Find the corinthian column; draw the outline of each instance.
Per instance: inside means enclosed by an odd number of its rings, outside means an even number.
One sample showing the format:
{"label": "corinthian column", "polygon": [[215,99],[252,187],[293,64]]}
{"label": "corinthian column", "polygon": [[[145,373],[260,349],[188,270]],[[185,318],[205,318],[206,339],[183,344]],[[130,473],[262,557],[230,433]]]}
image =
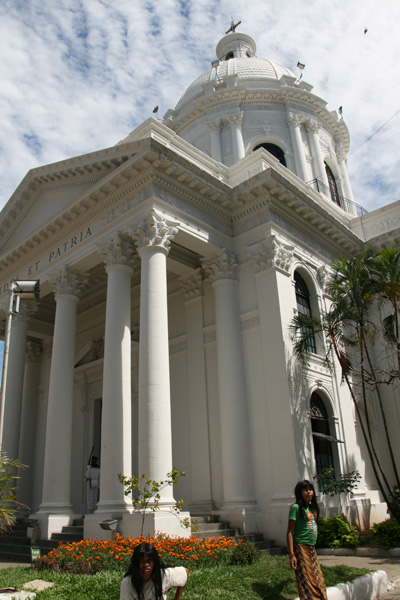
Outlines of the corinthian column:
{"label": "corinthian column", "polygon": [[[177,232],[176,223],[169,222],[152,209],[141,225],[131,230],[131,235],[135,239],[141,261],[140,335],[139,356],[139,473],[144,473],[152,480],[163,480],[172,467],[171,411],[170,398],[167,287],[166,259],[171,241]],[[171,489],[167,487],[161,491],[161,504],[168,505],[174,502]]]}
{"label": "corinthian column", "polygon": [[307,120],[306,123],[310,144],[311,153],[313,160],[314,168],[314,172],[315,178],[322,182],[326,188],[325,195],[330,195],[328,178],[327,178],[324,161],[323,161],[319,137],[318,132],[319,127],[317,122],[312,120]]}
{"label": "corinthian column", "polygon": [[55,531],[60,531],[62,526],[69,523],[72,510],[70,502],[73,403],[75,342],[77,304],[82,289],[89,278],[73,269],[65,266],[49,280],[55,294],[56,308],[49,387],[49,393],[46,432],[46,438],[42,502],[39,508],[38,516],[43,515],[41,520],[42,534],[48,537]]}
{"label": "corinthian column", "polygon": [[231,117],[227,119],[231,127],[233,146],[234,162],[236,162],[245,156],[245,152],[243,139],[242,126],[243,118],[243,114],[241,111],[240,113]]}
{"label": "corinthian column", "polygon": [[302,142],[300,127],[300,121],[298,116],[292,113],[288,113],[287,118],[287,122],[288,126],[293,149],[296,168],[296,173],[303,181],[307,181],[307,166],[305,157],[304,146]]}
{"label": "corinthian column", "polygon": [[98,248],[106,265],[106,271],[108,276],[105,330],[101,441],[101,465],[100,498],[97,510],[102,511],[125,509],[131,504],[124,494],[124,490],[116,475],[120,473],[131,477],[131,315],[131,280],[134,248],[132,243],[117,232],[109,242]]}
{"label": "corinthian column", "polygon": [[203,267],[211,279],[214,290],[218,385],[221,425],[222,472],[224,499],[223,508],[234,508],[253,503],[253,486],[249,431],[249,425],[242,344],[234,273],[237,267],[234,257],[224,249],[215,255],[203,261]]}
{"label": "corinthian column", "polygon": [[36,432],[38,395],[39,391],[40,369],[42,350],[40,345],[29,340],[26,345],[26,356],[24,380],[19,448],[19,459],[21,463],[28,466],[27,470],[21,469],[18,474],[19,478],[17,500],[32,508],[33,486],[36,462],[35,457]]}
{"label": "corinthian column", "polygon": [[218,120],[206,123],[210,131],[211,145],[211,157],[218,162],[222,162],[221,136],[221,119],[216,119]]}
{"label": "corinthian column", "polygon": [[[343,145],[339,142],[336,147],[336,154],[339,166],[342,183],[342,186],[344,197],[354,203],[354,199],[348,173],[346,161],[346,157]],[[346,207],[346,211],[355,213],[355,207],[352,205]]]}
{"label": "corinthian column", "polygon": [[6,382],[6,395],[4,409],[4,415],[2,437],[2,448],[10,458],[18,458],[19,451],[20,428],[25,362],[25,358],[28,324],[30,319],[33,315],[37,308],[36,304],[30,305],[21,302],[19,312],[13,316],[10,338],[9,351],[9,357]]}

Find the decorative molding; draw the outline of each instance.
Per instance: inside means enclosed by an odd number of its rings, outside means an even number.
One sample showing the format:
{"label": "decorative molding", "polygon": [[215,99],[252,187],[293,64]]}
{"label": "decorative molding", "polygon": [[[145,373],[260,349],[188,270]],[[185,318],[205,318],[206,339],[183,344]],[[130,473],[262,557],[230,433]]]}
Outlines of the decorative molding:
{"label": "decorative molding", "polygon": [[89,277],[86,273],[82,273],[77,270],[65,265],[64,265],[59,272],[50,276],[49,281],[52,290],[57,298],[58,295],[71,295],[79,298],[85,285],[87,284]]}
{"label": "decorative molding", "polygon": [[132,228],[129,233],[135,241],[137,247],[139,252],[148,246],[161,248],[168,253],[170,248],[171,243],[178,231],[177,225],[179,224],[178,222],[168,221],[156,211],[152,209],[142,223],[142,224],[137,227]]}
{"label": "decorative molding", "polygon": [[220,251],[208,257],[201,260],[202,266],[205,272],[209,277],[212,282],[225,279],[234,279],[234,273],[238,266],[234,254],[228,251],[224,247]]}
{"label": "decorative molding", "polygon": [[251,318],[244,320],[240,322],[240,328],[241,334],[250,330],[259,329],[260,327],[260,318],[258,315]]}
{"label": "decorative molding", "polygon": [[180,337],[173,340],[170,340],[169,345],[169,352],[170,356],[176,354],[184,352],[188,351],[187,350],[187,341],[186,336],[180,336]]}
{"label": "decorative molding", "polygon": [[205,345],[208,344],[215,343],[216,341],[216,333],[215,328],[212,330],[208,330],[204,332],[203,340]]}
{"label": "decorative molding", "polygon": [[321,265],[321,266],[317,268],[317,278],[320,285],[322,289],[325,294],[327,293],[327,289],[332,280],[332,276],[333,274],[331,269],[330,269],[325,265]]}

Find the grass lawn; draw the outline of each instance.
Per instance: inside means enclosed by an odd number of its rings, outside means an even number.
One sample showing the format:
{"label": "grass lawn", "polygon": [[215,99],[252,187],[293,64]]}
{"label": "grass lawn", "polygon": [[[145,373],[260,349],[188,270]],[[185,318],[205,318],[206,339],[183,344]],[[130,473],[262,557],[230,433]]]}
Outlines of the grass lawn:
{"label": "grass lawn", "polygon": [[[258,562],[247,566],[231,566],[223,565],[214,567],[191,569],[188,584],[183,595],[184,600],[235,600],[283,600],[297,597],[297,590],[294,573],[289,568],[287,556],[263,556]],[[119,588],[123,573],[116,571],[98,573],[94,575],[76,575],[56,573],[51,571],[37,571],[29,566],[0,570],[0,587],[16,587],[20,590],[25,582],[40,579],[55,583],[54,587],[42,592],[36,592],[38,600],[119,600]],[[348,581],[369,572],[363,569],[354,569],[344,566],[322,567],[327,586],[331,586]]]}

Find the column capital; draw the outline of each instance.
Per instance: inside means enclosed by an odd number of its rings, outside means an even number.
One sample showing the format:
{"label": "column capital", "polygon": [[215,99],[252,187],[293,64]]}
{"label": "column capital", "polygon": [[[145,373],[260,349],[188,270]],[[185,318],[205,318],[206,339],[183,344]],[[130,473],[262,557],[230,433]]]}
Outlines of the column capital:
{"label": "column capital", "polygon": [[56,296],[61,295],[67,295],[74,296],[78,298],[80,297],[81,293],[89,278],[87,274],[82,273],[77,270],[65,265],[64,265],[59,272],[52,275],[49,280],[50,285],[52,290]]}
{"label": "column capital", "polygon": [[131,242],[127,236],[123,236],[120,231],[116,231],[110,240],[98,244],[98,251],[107,267],[119,265],[128,267],[132,269],[134,262],[134,248]]}
{"label": "column capital", "polygon": [[317,278],[320,285],[324,293],[329,295],[328,292],[329,287],[332,282],[333,276],[333,271],[330,269],[325,265],[321,265],[321,266],[317,268]]}
{"label": "column capital", "polygon": [[228,117],[227,116],[226,121],[231,125],[241,125],[243,122],[243,112],[240,112],[236,114]]}
{"label": "column capital", "polygon": [[194,273],[186,277],[180,277],[179,279],[184,296],[184,301],[189,301],[202,296],[203,292],[203,282],[202,271],[199,267]]}
{"label": "column capital", "polygon": [[212,282],[219,280],[227,279],[234,280],[234,273],[239,265],[236,262],[234,254],[223,248],[218,252],[202,260],[202,266],[207,275],[209,275]]}
{"label": "column capital", "polygon": [[52,353],[53,344],[53,340],[51,337],[50,339],[46,339],[42,344],[42,348],[43,356],[44,359],[51,359]]}
{"label": "column capital", "polygon": [[14,314],[13,320],[17,322],[28,324],[29,322],[36,312],[38,308],[38,302],[35,301],[31,302],[25,302],[21,301],[20,304],[18,313]]}
{"label": "column capital", "polygon": [[274,267],[288,274],[293,261],[294,249],[293,245],[284,243],[283,241],[279,240],[274,235],[261,243],[246,249],[249,261],[253,267],[254,273],[258,273]]}
{"label": "column capital", "polygon": [[132,228],[129,233],[135,241],[139,253],[146,248],[152,247],[161,249],[168,255],[171,243],[178,231],[178,222],[165,220],[165,218],[153,209],[152,209],[140,225]]}
{"label": "column capital", "polygon": [[317,121],[316,121],[312,119],[307,119],[304,121],[307,131],[311,133],[318,133],[318,131],[320,128],[320,126]]}
{"label": "column capital", "polygon": [[31,341],[27,341],[26,348],[26,361],[29,362],[37,363],[41,361],[42,350],[41,345],[35,342]]}
{"label": "column capital", "polygon": [[291,126],[299,126],[301,121],[300,120],[299,116],[294,113],[290,112],[288,112],[286,118],[287,125],[290,127]]}
{"label": "column capital", "polygon": [[212,121],[208,121],[207,123],[207,127],[212,131],[219,131],[221,128],[221,118],[217,118]]}

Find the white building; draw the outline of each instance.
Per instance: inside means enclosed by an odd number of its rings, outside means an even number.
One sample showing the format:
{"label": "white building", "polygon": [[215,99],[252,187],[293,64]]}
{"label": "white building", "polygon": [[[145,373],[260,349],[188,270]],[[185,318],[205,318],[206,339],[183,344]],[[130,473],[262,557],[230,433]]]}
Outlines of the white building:
{"label": "white building", "polygon": [[[174,109],[167,112],[163,123],[150,118],[113,147],[29,171],[0,215],[0,299],[3,318],[7,311],[9,282],[13,279],[41,279],[40,303],[24,303],[12,323],[2,447],[30,467],[20,479],[19,499],[31,507],[45,538],[85,512],[85,468],[92,448],[101,465],[100,499],[96,513],[85,517],[85,537],[105,535],[98,522],[120,515],[120,533],[134,534],[132,508],[116,476],[144,473],[152,479],[163,479],[173,466],[187,471],[188,477],[180,480],[174,492],[192,514],[216,513],[246,533],[257,531],[284,544],[288,508],[297,479],[312,477],[322,465],[333,464],[338,474],[358,468],[363,476],[351,506],[364,527],[367,514],[372,522],[387,516],[367,460],[351,400],[338,375],[329,371],[324,364],[324,347],[311,348],[309,368],[302,367],[293,360],[289,325],[297,308],[318,313],[327,303],[323,284],[331,264],[339,255],[352,256],[369,244],[393,243],[399,227],[399,202],[363,216],[354,202],[345,164],[350,141],[346,124],[313,93],[311,86],[277,63],[255,57],[256,45],[248,35],[232,32],[219,41],[212,67],[189,86]],[[154,529],[184,534],[168,511],[157,514]],[[169,488],[161,496],[166,508],[174,502]],[[313,435],[320,432],[344,443]],[[393,414],[392,427],[399,427]]]}

